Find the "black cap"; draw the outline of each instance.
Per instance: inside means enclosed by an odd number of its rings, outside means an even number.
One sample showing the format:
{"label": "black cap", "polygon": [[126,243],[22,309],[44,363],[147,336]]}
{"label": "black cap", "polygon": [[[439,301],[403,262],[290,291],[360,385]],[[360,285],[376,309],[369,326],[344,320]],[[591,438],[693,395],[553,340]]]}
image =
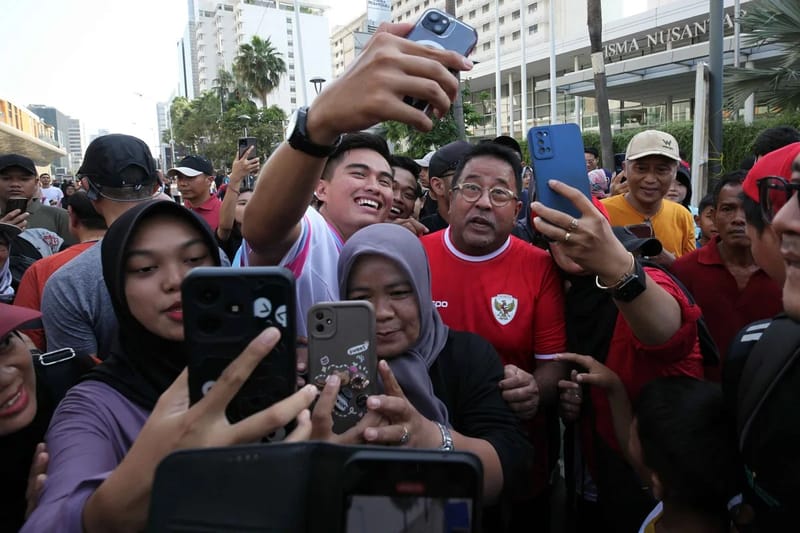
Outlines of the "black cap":
{"label": "black cap", "polygon": [[612,229],[617,239],[622,243],[626,250],[632,253],[647,257],[651,257],[659,255],[662,251],[663,247],[660,241],[654,237],[648,238],[640,238],[623,226],[614,226]]}
{"label": "black cap", "polygon": [[429,173],[429,177],[440,177],[448,171],[454,171],[463,158],[472,150],[473,146],[467,142],[458,140],[450,143],[442,147],[434,153],[430,160]]}
{"label": "black cap", "polygon": [[188,177],[193,177],[202,174],[212,176],[215,174],[213,166],[209,160],[200,156],[193,155],[189,155],[180,160],[176,167],[171,168],[167,173],[168,176],[172,176],[178,173],[182,174]]}
{"label": "black cap", "polygon": [[[140,188],[157,182],[156,165],[149,148],[142,140],[132,136],[121,134],[111,134],[98,137],[90,143],[85,152],[83,162],[77,173],[78,177],[85,177],[95,186],[102,191],[103,187],[120,188]],[[124,177],[121,172],[130,167],[136,167],[144,171],[127,173]]]}
{"label": "black cap", "polygon": [[521,159],[522,151],[519,142],[515,139],[509,136],[502,135],[495,138],[492,142],[506,147],[511,149],[517,153]]}
{"label": "black cap", "polygon": [[17,154],[7,154],[3,155],[0,155],[0,172],[1,172],[10,167],[18,166],[33,176],[37,175],[37,171],[34,163],[30,158]]}

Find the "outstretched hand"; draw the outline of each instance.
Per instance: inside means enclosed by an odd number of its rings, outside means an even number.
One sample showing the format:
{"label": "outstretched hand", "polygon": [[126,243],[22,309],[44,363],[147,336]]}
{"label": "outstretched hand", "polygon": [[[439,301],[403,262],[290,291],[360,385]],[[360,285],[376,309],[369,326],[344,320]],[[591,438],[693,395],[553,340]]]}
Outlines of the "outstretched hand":
{"label": "outstretched hand", "polygon": [[362,444],[366,442],[363,435],[366,428],[371,427],[379,427],[387,425],[388,421],[375,412],[369,411],[352,427],[340,434],[333,433],[333,412],[341,383],[340,377],[334,373],[327,377],[325,385],[318,398],[311,415],[312,429],[310,439],[319,440],[343,444]]}
{"label": "outstretched hand", "polygon": [[514,365],[510,364],[504,366],[504,379],[500,381],[498,385],[501,390],[503,398],[520,419],[527,420],[531,419],[536,415],[540,401],[540,394],[538,385],[533,375],[521,369]]}
{"label": "outstretched hand", "polygon": [[579,418],[583,399],[583,394],[581,386],[577,380],[578,371],[573,369],[569,380],[559,380],[558,384],[559,392],[559,414],[565,423],[570,423],[575,421]]}
{"label": "outstretched hand", "polygon": [[610,392],[614,391],[623,386],[622,382],[617,374],[606,366],[589,356],[572,353],[562,353],[557,355],[557,359],[563,361],[576,364],[585,369],[585,372],[577,372],[573,370],[573,381],[580,385],[590,385],[602,388]]}

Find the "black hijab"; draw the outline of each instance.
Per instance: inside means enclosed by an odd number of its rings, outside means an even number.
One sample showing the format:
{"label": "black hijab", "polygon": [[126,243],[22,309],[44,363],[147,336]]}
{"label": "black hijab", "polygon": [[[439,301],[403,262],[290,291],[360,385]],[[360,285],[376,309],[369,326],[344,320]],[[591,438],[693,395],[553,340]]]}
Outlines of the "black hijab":
{"label": "black hijab", "polygon": [[155,216],[165,216],[184,221],[200,232],[217,267],[221,264],[214,236],[205,222],[187,209],[171,201],[149,201],[133,207],[120,216],[109,228],[102,242],[102,256],[103,274],[119,324],[118,337],[112,345],[110,356],[100,365],[87,374],[85,379],[101,381],[111,386],[133,402],[151,411],[159,397],[172,383],[187,365],[188,355],[183,342],[167,340],[152,333],[131,314],[125,294],[125,265],[129,246],[143,222]]}

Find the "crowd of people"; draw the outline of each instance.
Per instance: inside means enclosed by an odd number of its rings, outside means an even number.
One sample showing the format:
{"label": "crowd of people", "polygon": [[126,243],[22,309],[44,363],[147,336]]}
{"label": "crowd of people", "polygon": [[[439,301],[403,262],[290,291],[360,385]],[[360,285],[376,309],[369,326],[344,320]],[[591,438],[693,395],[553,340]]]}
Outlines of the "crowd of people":
{"label": "crowd of people", "polygon": [[[77,189],[62,197],[28,157],[0,154],[0,414],[1,467],[6,499],[0,514],[0,531],[124,531],[145,529],[156,465],[174,450],[254,442],[294,420],[287,442],[306,440],[473,452],[483,465],[484,531],[548,531],[557,516],[566,532],[773,531],[792,529],[792,502],[799,492],[797,376],[800,347],[800,194],[800,133],[790,127],[764,130],[755,144],[752,165],[720,177],[693,213],[690,168],[673,136],[654,129],[632,137],[619,173],[603,164],[593,146],[585,151],[589,196],[557,180],[541,183],[571,201],[579,218],[536,201],[535,176],[516,141],[506,136],[474,144],[457,140],[416,159],[392,153],[383,138],[362,131],[381,121],[396,120],[427,131],[432,118],[404,102],[406,96],[427,100],[435,116],[446,114],[459,88],[452,71],[470,70],[471,61],[452,52],[431,49],[402,39],[411,26],[397,23],[378,31],[349,70],[319,94],[311,108],[300,108],[287,139],[263,164],[251,148],[234,157],[228,181],[216,195],[214,165],[201,155],[188,155],[161,176],[145,142],[122,133],[98,137],[86,148]],[[365,417],[343,434],[333,433],[331,413],[342,383],[335,373],[322,386],[299,384],[295,394],[234,424],[224,412],[242,381],[280,339],[276,328],[265,329],[228,367],[203,400],[189,406],[180,282],[193,267],[283,266],[295,276],[298,347],[307,337],[307,310],[321,301],[368,300],[374,308],[380,392],[368,398]],[[302,384],[308,366],[304,351],[298,350],[297,372]],[[64,362],[47,359],[58,350],[72,350]],[[553,498],[563,473],[567,498]]]}

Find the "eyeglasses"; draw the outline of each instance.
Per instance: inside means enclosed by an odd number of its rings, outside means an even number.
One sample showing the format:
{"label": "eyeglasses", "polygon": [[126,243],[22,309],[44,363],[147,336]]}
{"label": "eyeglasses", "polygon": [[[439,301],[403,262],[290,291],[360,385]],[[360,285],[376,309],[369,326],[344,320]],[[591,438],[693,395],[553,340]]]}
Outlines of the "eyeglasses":
{"label": "eyeglasses", "polygon": [[478,201],[482,197],[484,190],[488,191],[491,204],[496,207],[502,207],[517,199],[516,194],[510,190],[502,187],[482,187],[473,183],[463,183],[453,187],[452,190],[461,192],[462,197],[468,202],[473,203]]}
{"label": "eyeglasses", "polygon": [[[762,216],[766,223],[771,223],[778,212],[789,201],[796,191],[800,190],[800,184],[792,183],[780,177],[772,176],[758,180],[759,200]],[[798,195],[798,203],[800,206],[800,195]]]}

